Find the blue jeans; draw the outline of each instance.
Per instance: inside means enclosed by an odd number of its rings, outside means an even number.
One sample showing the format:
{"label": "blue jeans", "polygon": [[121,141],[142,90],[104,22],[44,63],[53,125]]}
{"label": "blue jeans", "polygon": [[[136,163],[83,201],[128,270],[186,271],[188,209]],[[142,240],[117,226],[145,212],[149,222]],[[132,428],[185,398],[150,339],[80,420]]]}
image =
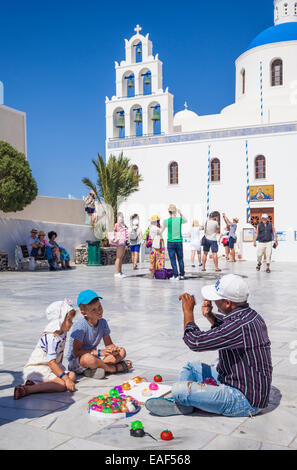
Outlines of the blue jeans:
{"label": "blue jeans", "polygon": [[[194,407],[207,412],[230,417],[244,417],[258,414],[261,410],[250,405],[247,399],[242,392],[237,389],[227,385],[221,384],[218,380],[218,374],[215,366],[210,366],[200,362],[189,362],[183,369],[179,378],[179,382],[175,384],[172,389],[172,394],[175,401],[184,405]],[[211,378],[215,379],[219,386],[206,385],[202,383],[206,378]]]}
{"label": "blue jeans", "polygon": [[[44,253],[44,249],[45,247],[45,251],[46,257],[49,262],[50,266],[52,266],[54,265],[54,261],[51,248],[48,246],[46,246],[41,248],[42,252],[42,254]],[[31,256],[35,257],[39,256],[38,253],[39,248],[35,248],[33,247],[31,251]]]}
{"label": "blue jeans", "polygon": [[168,252],[172,268],[174,272],[174,277],[178,277],[178,272],[176,260],[176,256],[178,261],[180,273],[181,276],[184,276],[185,272],[184,271],[183,250],[183,243],[181,242],[168,242],[167,245]]}

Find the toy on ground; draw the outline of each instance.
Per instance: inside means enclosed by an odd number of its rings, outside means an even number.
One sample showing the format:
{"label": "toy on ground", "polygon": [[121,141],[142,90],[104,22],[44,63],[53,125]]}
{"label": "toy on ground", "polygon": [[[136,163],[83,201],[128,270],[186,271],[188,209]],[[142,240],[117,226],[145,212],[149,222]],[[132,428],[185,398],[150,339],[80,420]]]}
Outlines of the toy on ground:
{"label": "toy on ground", "polygon": [[107,417],[112,418],[131,417],[135,414],[140,410],[140,406],[138,401],[131,396],[127,396],[119,393],[119,389],[111,389],[109,394],[100,395],[91,399],[88,403],[88,413],[92,416],[99,418],[105,418]]}
{"label": "toy on ground", "polygon": [[157,441],[153,436],[148,433],[145,432],[141,421],[135,421],[131,423],[130,435],[133,437],[143,437],[146,435]]}
{"label": "toy on ground", "polygon": [[148,390],[150,389],[145,388],[141,391],[143,392],[141,392],[144,397],[151,397],[152,395],[152,391]]}
{"label": "toy on ground", "polygon": [[158,374],[154,376],[154,382],[162,382],[162,380],[163,380],[161,375]]}
{"label": "toy on ground", "polygon": [[167,430],[161,432],[160,436],[162,440],[169,441],[173,439],[173,435],[171,431]]}
{"label": "toy on ground", "polygon": [[151,384],[150,382],[149,388],[150,390],[155,391],[159,389],[159,387],[156,383],[152,382]]}

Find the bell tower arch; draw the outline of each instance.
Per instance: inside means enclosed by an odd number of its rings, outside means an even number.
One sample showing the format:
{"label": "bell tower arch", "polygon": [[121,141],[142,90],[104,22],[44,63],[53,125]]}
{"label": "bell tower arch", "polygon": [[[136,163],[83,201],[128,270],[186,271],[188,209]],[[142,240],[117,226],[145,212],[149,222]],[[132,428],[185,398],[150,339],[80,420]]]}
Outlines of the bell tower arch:
{"label": "bell tower arch", "polygon": [[[119,125],[123,123],[123,113],[117,116],[121,119],[119,124],[115,123],[114,110],[120,107],[123,110],[125,118],[125,130],[122,130],[118,138],[127,138],[145,136],[151,134],[158,133],[167,134],[173,132],[173,95],[168,92],[168,87],[164,92],[163,87],[163,73],[162,69],[163,65],[159,58],[158,54],[153,55],[153,46],[152,42],[149,38],[149,34],[141,35],[142,27],[138,25],[134,29],[135,33],[129,40],[125,38],[125,59],[119,63],[115,61],[116,83],[116,95],[110,99],[106,96],[106,140],[114,139],[116,134],[114,130]],[[152,102],[159,106],[158,111],[160,118],[160,123],[156,126],[157,112],[152,113],[150,106]]]}

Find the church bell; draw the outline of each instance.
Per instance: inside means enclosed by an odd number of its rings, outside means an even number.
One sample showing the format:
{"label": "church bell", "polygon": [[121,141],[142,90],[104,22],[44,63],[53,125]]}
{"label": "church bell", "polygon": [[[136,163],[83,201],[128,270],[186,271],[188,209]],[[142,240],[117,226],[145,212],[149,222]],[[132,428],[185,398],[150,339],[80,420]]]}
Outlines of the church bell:
{"label": "church bell", "polygon": [[137,110],[136,113],[135,117],[134,122],[138,124],[142,123],[142,115],[140,110]]}
{"label": "church bell", "polygon": [[147,73],[145,76],[144,85],[150,85],[151,84],[150,77]]}
{"label": "church bell", "polygon": [[128,83],[128,88],[134,88],[134,83],[132,77],[130,77]]}
{"label": "church bell", "polygon": [[159,112],[157,108],[154,108],[154,110],[152,118],[153,121],[160,121],[160,116]]}
{"label": "church bell", "polygon": [[118,120],[116,126],[118,128],[123,128],[125,127],[125,123],[124,114],[119,114]]}

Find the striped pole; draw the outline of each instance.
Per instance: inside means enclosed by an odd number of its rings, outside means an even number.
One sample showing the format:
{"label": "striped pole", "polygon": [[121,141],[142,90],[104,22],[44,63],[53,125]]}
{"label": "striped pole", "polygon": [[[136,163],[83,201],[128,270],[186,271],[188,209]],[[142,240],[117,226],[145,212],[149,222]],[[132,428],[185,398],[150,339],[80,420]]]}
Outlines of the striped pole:
{"label": "striped pole", "polygon": [[261,114],[261,122],[263,122],[263,89],[263,66],[261,61],[260,63],[260,96]]}
{"label": "striped pole", "polygon": [[246,139],[246,166],[247,184],[247,189],[248,207],[248,223],[251,223],[251,217],[250,200],[250,189],[249,170],[249,155],[248,146],[248,142]]}
{"label": "striped pole", "polygon": [[208,177],[207,194],[207,218],[209,217],[210,207],[210,181],[211,163],[211,147],[209,144],[208,149]]}

